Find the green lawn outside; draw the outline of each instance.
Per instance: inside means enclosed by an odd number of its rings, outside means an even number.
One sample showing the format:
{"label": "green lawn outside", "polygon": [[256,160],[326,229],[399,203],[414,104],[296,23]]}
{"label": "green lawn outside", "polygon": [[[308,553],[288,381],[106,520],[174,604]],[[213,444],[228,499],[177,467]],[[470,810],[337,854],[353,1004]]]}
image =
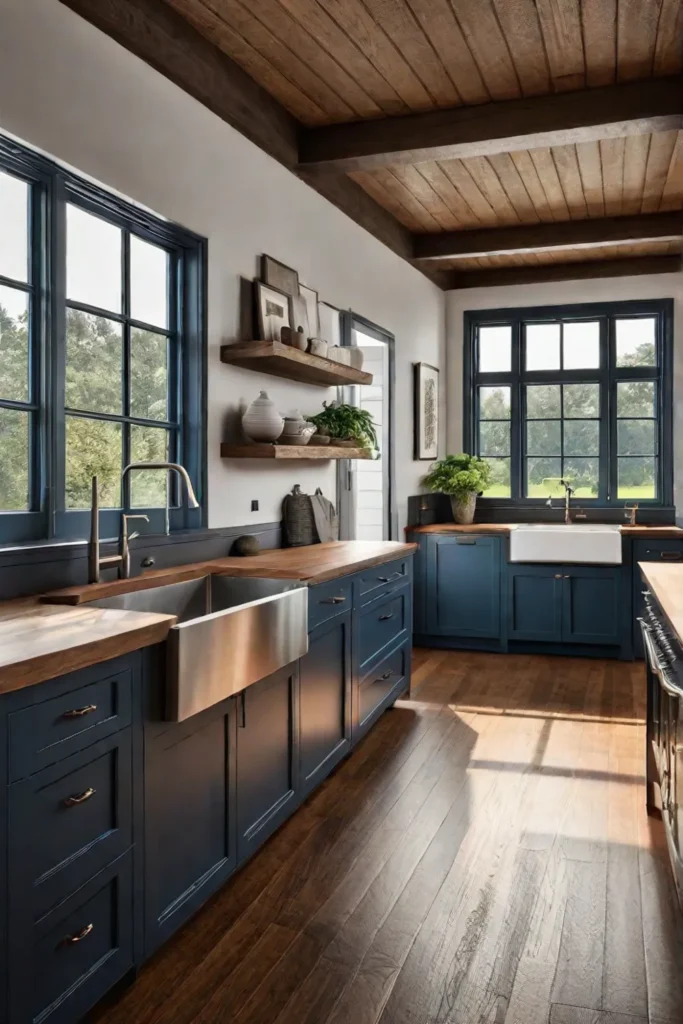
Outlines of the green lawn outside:
{"label": "green lawn outside", "polygon": [[[643,485],[636,487],[629,488],[628,493],[619,492],[618,497],[625,500],[653,499],[657,496],[653,485]],[[528,497],[547,498],[550,493],[555,498],[563,497],[564,491],[559,491],[553,487],[549,488],[542,485],[536,485],[531,488]],[[510,498],[510,490],[501,484],[493,486],[483,495],[488,498]],[[595,498],[588,487],[578,488],[572,498]]]}

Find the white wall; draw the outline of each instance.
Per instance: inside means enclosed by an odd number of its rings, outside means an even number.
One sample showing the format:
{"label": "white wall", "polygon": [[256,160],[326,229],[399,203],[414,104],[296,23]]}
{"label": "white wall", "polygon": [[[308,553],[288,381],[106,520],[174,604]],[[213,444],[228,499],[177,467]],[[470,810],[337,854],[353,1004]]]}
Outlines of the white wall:
{"label": "white wall", "polygon": [[[220,460],[219,447],[226,416],[267,388],[283,410],[299,405],[304,412],[314,412],[329,392],[221,365],[218,346],[238,335],[238,276],[255,277],[257,255],[264,251],[299,270],[301,281],[318,290],[321,298],[340,308],[350,308],[396,335],[397,487],[400,526],[404,526],[406,498],[417,491],[424,464],[412,461],[412,361],[443,365],[445,331],[444,294],[420,274],[195,100],[55,0],[0,0],[0,131],[6,131],[167,218],[209,238],[209,321],[208,427],[209,523],[213,528],[279,520],[282,496],[297,482],[310,492],[319,485],[333,498],[335,474],[331,464],[264,465]],[[260,500],[259,512],[250,512],[251,498]]]}
{"label": "white wall", "polygon": [[460,290],[447,293],[447,392],[448,396],[447,447],[449,452],[462,451],[463,389],[463,313],[468,310],[643,299],[674,298],[674,450],[675,502],[678,509],[683,508],[683,273],[508,286]]}

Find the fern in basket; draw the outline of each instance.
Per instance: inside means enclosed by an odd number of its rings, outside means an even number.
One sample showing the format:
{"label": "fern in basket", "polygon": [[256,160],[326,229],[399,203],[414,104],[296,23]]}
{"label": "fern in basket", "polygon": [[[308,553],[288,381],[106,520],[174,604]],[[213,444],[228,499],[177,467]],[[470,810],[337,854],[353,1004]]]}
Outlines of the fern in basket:
{"label": "fern in basket", "polygon": [[308,416],[307,420],[315,425],[318,432],[339,440],[353,440],[362,448],[379,450],[376,428],[371,414],[367,411],[348,404],[338,404],[334,402],[329,405],[323,401],[323,411],[313,416]]}

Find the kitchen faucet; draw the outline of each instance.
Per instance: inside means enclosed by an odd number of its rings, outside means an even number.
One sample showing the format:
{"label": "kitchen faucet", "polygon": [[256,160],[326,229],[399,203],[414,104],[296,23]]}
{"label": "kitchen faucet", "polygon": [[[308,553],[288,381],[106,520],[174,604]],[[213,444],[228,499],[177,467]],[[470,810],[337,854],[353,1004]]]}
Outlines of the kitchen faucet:
{"label": "kitchen faucet", "polygon": [[[564,521],[568,526],[572,522],[570,514],[570,497],[575,493],[573,488],[562,478],[560,481],[565,490],[565,514]],[[552,508],[552,495],[550,495],[545,503],[547,507]],[[578,518],[586,519],[586,515],[582,513]]]}
{"label": "kitchen faucet", "polygon": [[[88,557],[89,567],[89,583],[100,582],[100,572],[102,568],[118,567],[119,578],[127,579],[130,575],[130,553],[129,542],[140,535],[136,532],[128,535],[128,524],[131,520],[140,519],[149,522],[149,517],[145,514],[122,514],[118,554],[100,558],[98,478],[95,474],[92,478],[91,526]],[[176,472],[186,484],[189,507],[198,508],[199,504],[186,469],[181,464],[162,462],[138,462],[129,464],[123,469],[121,480],[132,470],[159,469]],[[167,493],[165,516],[165,534],[169,535],[169,502]]]}

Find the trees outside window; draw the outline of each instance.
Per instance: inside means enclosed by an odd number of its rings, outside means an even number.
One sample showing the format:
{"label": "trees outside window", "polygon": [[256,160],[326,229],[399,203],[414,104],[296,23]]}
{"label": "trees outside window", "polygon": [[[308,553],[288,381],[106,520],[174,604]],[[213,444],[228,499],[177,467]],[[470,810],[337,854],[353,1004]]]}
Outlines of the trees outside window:
{"label": "trees outside window", "polygon": [[671,360],[673,301],[665,300],[657,302],[633,302],[598,305],[488,311],[465,314],[465,436],[467,449],[489,461],[492,479],[483,497],[491,503],[538,503],[564,495],[565,480],[583,502],[607,506],[635,500],[646,504],[671,505],[672,499]]}
{"label": "trees outside window", "polygon": [[98,477],[104,529],[114,533],[121,509],[144,509],[156,523],[169,501],[173,528],[201,525],[202,517],[183,508],[166,474],[131,473],[121,487],[121,470],[130,461],[182,461],[188,468],[197,494],[202,493],[204,458],[203,395],[205,242],[185,230],[158,219],[63,171],[51,162],[0,138],[0,541],[84,535],[93,475]]}

